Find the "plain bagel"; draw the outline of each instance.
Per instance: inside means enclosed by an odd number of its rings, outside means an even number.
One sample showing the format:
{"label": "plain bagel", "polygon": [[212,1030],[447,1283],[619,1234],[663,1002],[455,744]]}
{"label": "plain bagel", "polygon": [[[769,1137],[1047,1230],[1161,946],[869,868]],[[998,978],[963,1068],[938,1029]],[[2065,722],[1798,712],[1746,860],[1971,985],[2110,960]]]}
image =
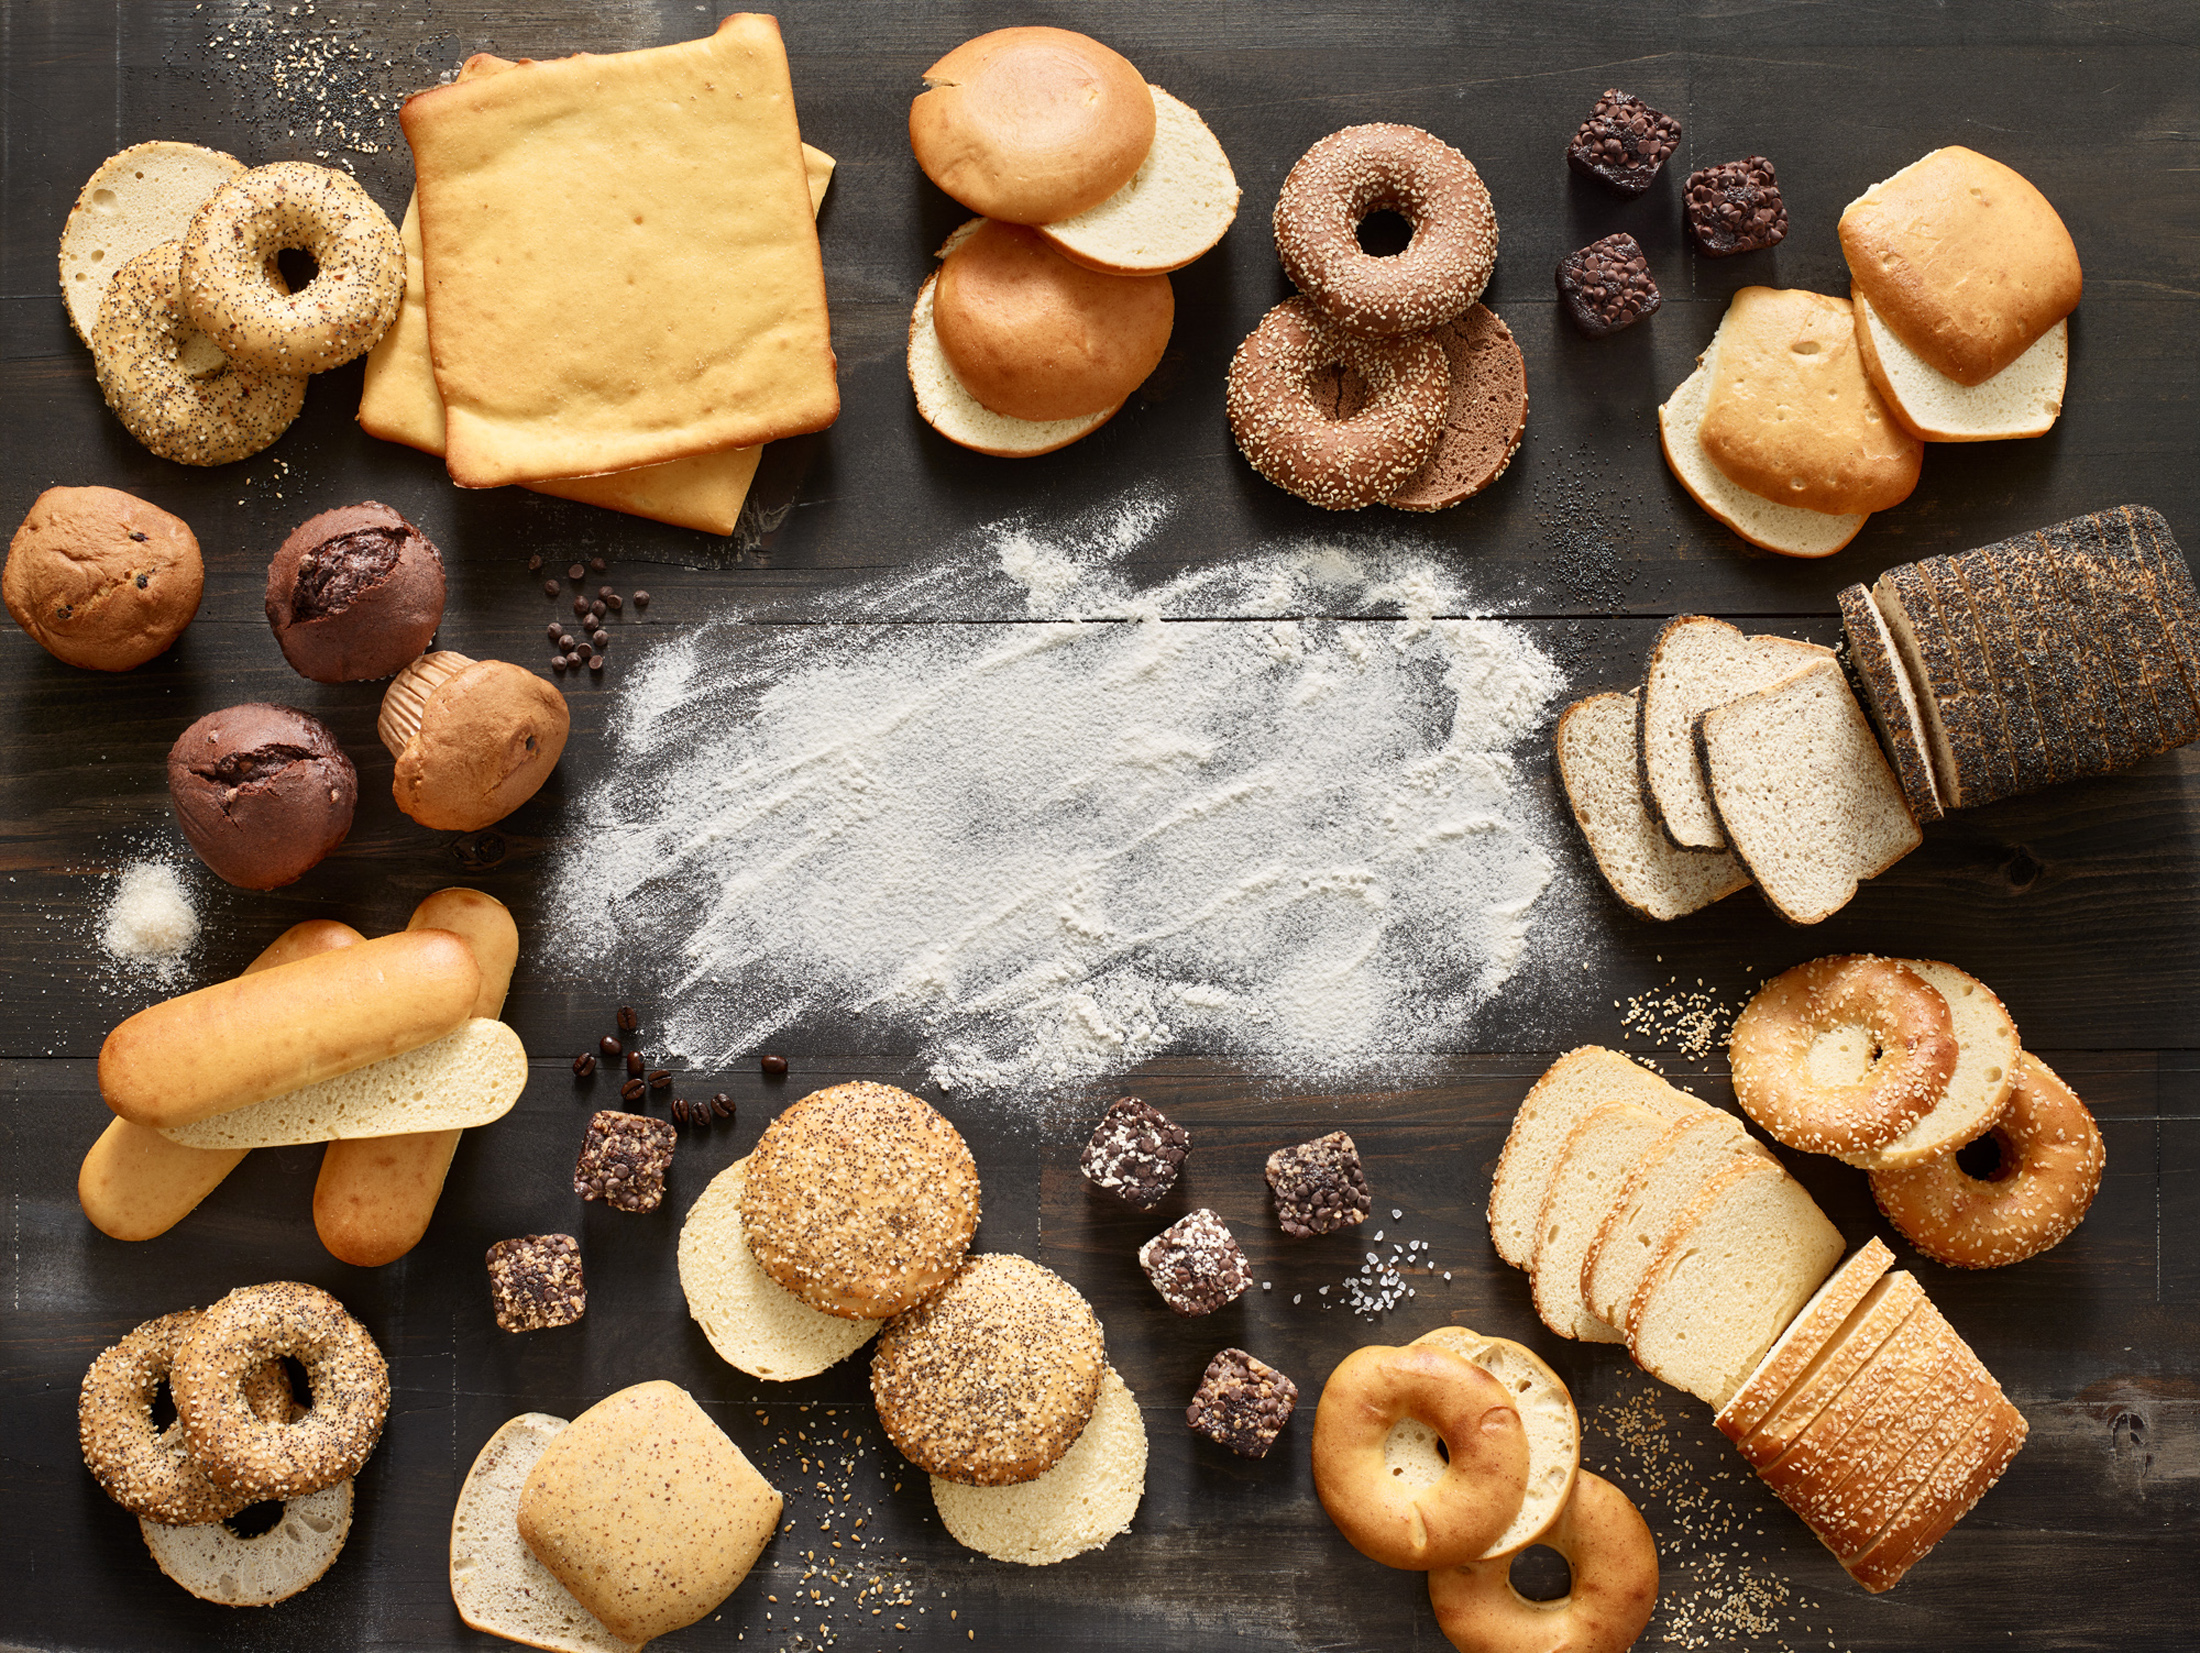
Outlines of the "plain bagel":
{"label": "plain bagel", "polygon": [[1510,1581],[1511,1557],[1430,1571],[1428,1587],[1440,1630],[1463,1653],[1624,1653],[1647,1626],[1657,1599],[1659,1575],[1656,1545],[1647,1523],[1626,1496],[1604,1479],[1582,1470],[1563,1515],[1541,1541],[1564,1557],[1572,1574],[1567,1594],[1548,1601],[1530,1601]]}

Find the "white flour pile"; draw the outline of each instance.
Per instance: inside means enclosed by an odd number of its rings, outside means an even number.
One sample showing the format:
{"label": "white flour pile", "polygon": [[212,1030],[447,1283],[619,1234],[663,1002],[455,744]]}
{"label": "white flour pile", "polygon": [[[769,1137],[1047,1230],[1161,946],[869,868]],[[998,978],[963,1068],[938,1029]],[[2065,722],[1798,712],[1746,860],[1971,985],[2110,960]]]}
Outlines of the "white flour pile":
{"label": "white flour pile", "polygon": [[1380,1058],[1452,1048],[1522,959],[1535,904],[1553,875],[1545,809],[1523,796],[1511,750],[1544,727],[1561,678],[1521,628],[1496,620],[1432,618],[1472,606],[1440,577],[1397,556],[1300,546],[1208,569],[1140,593],[1111,567],[1163,529],[1167,503],[1137,502],[1073,530],[997,529],[944,563],[857,593],[852,612],[924,619],[1026,613],[1021,623],[707,626],[631,668],[612,719],[616,779],[585,796],[554,877],[560,933],[607,955],[651,1000],[664,1043],[698,1068],[726,1065],[794,1023],[821,1030],[854,1015],[889,1024],[943,1089],[1034,1094],[1170,1052],[1275,1060],[1285,1076],[1346,1073]]}
{"label": "white flour pile", "polygon": [[150,970],[158,979],[172,977],[201,932],[199,917],[174,867],[163,862],[141,861],[128,864],[118,875],[102,931],[102,945],[119,960]]}

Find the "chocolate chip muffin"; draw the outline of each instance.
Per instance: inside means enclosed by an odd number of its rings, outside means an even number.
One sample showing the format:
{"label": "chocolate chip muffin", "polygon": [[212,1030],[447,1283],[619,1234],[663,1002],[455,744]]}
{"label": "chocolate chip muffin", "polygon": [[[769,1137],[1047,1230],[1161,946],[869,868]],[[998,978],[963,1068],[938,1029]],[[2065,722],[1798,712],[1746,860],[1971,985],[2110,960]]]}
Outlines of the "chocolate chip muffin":
{"label": "chocolate chip muffin", "polygon": [[21,627],[58,659],[75,666],[114,672],[129,670],[169,648],[194,617],[201,599],[204,571],[198,543],[186,522],[147,502],[113,488],[55,487],[40,494],[11,541],[0,589],[8,609]]}
{"label": "chocolate chip muffin", "polygon": [[270,563],[265,603],[268,621],[287,660],[301,675],[321,683],[361,681],[390,677],[426,650],[440,624],[445,600],[445,573],[439,551],[417,528],[389,506],[368,502],[320,513],[291,533]]}
{"label": "chocolate chip muffin", "polygon": [[250,703],[202,717],[179,736],[168,757],[169,788],[181,829],[201,859],[224,880],[246,889],[268,890],[295,882],[345,839],[357,799],[357,773],[326,724],[296,709],[262,703]]}

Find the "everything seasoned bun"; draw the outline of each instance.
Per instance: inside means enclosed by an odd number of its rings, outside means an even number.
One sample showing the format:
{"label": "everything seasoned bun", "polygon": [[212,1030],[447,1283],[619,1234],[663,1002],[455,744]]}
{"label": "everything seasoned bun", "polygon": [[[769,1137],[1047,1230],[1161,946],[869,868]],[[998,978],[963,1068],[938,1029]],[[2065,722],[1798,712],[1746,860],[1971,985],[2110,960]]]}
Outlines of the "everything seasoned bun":
{"label": "everything seasoned bun", "polygon": [[418,658],[397,675],[384,695],[377,732],[396,760],[392,789],[399,808],[423,825],[441,831],[473,831],[509,816],[539,790],[562,755],[570,729],[570,713],[563,695],[540,676],[505,661],[476,661],[452,651],[437,651]]}
{"label": "everything seasoned bun", "polygon": [[1747,287],[1736,294],[1720,327],[1718,359],[1700,421],[1700,440],[1712,463],[1734,483],[1768,501],[1829,514],[1882,511],[1906,499],[1920,476],[1922,445],[1895,423],[1863,369],[1849,302],[1802,290]]}
{"label": "everything seasoned bun", "polygon": [[423,533],[392,508],[372,501],[319,513],[288,535],[269,565],[265,604],[268,621],[287,660],[303,677],[326,683],[372,680],[391,676],[426,649],[442,619],[446,579],[439,551]]}
{"label": "everything seasoned bun", "polygon": [[1241,193],[1225,151],[1196,111],[1157,86],[1149,86],[1157,119],[1153,145],[1129,183],[1099,204],[1072,217],[1040,226],[1040,233],[1065,256],[1089,269],[1117,275],[1161,274],[1185,266],[1217,244],[1234,219]]}
{"label": "everything seasoned bun", "polygon": [[1108,1367],[1090,1421],[1063,1458],[1038,1478],[1012,1487],[975,1487],[933,1476],[930,1488],[943,1525],[959,1543],[994,1559],[1029,1566],[1048,1565],[1105,1545],[1128,1527],[1143,1496],[1149,1441],[1136,1399],[1115,1369]]}
{"label": "everything seasoned bun", "polygon": [[1167,275],[1128,277],[1095,273],[1069,261],[1031,228],[982,219],[946,251],[933,294],[933,325],[957,380],[989,411],[1032,422],[1076,419],[1118,407],[1159,364],[1173,327],[1174,297]]}
{"label": "everything seasoned bun", "polygon": [[1966,386],[1980,385],[2012,364],[2081,301],[2083,278],[2074,243],[2052,205],[2031,183],[2007,166],[1960,145],[1937,150],[1867,190],[1844,210],[1837,230],[1855,285],[1895,334],[1928,366]]}
{"label": "everything seasoned bun", "polygon": [[910,141],[919,166],[944,191],[976,212],[1012,223],[1043,224],[1071,217],[1108,199],[1131,180],[1155,143],[1155,103],[1142,76],[1125,58],[1086,35],[1045,26],[1001,29],[969,40],[925,70],[927,89],[913,101],[909,119]]}
{"label": "everything seasoned bun", "polygon": [[742,1216],[742,1232],[765,1273],[812,1307],[851,1319],[885,1319],[922,1300],[954,1273],[979,1222],[979,1181],[970,1150],[950,1122],[918,1098],[888,1085],[857,1081],[813,1093],[787,1108],[763,1133],[750,1159]]}
{"label": "everything seasoned bun", "polygon": [[48,488],[39,496],[12,539],[0,585],[8,609],[21,627],[57,658],[72,665],[106,671],[127,671],[167,650],[196,615],[205,574],[197,540],[183,520],[125,492],[97,486]]}
{"label": "everything seasoned bun", "polygon": [[245,172],[244,164],[228,154],[185,143],[157,141],[134,145],[105,160],[84,185],[65,222],[59,246],[60,280],[73,329],[89,345],[102,300],[115,274],[133,257],[163,242],[182,239],[199,207],[226,183]]}
{"label": "everything seasoned bun", "polygon": [[1858,342],[1866,372],[1898,423],[1912,435],[1929,442],[1965,442],[2023,438],[2044,434],[2060,416],[2067,377],[2068,322],[2060,319],[2004,370],[1974,386],[1964,385],[1928,365],[1885,325],[1859,287],[1851,292]]}
{"label": "everything seasoned bun", "polygon": [[294,708],[252,702],[201,717],[180,735],[168,757],[168,784],[179,825],[201,859],[224,880],[248,889],[271,890],[296,881],[345,840],[357,799],[357,773],[326,724]]}

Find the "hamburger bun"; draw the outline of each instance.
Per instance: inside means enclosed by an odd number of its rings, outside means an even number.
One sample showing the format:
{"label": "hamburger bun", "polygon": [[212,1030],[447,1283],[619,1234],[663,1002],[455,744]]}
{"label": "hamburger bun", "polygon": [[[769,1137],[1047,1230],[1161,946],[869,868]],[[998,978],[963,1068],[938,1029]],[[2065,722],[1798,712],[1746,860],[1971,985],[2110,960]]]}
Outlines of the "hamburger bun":
{"label": "hamburger bun", "polygon": [[1158,118],[1153,145],[1129,183],[1099,204],[1075,216],[1040,226],[1040,233],[1066,258],[1091,270],[1116,275],[1162,274],[1188,265],[1218,243],[1235,218],[1241,190],[1223,148],[1196,111],[1156,86],[1149,88]]}
{"label": "hamburger bun", "polygon": [[1897,422],[1912,435],[1926,442],[1973,442],[2039,436],[2051,428],[2061,412],[2068,367],[2068,321],[2058,321],[2009,366],[1978,385],[1965,385],[1936,370],[1892,333],[1859,289],[1851,295],[1858,342],[1866,372]]}

